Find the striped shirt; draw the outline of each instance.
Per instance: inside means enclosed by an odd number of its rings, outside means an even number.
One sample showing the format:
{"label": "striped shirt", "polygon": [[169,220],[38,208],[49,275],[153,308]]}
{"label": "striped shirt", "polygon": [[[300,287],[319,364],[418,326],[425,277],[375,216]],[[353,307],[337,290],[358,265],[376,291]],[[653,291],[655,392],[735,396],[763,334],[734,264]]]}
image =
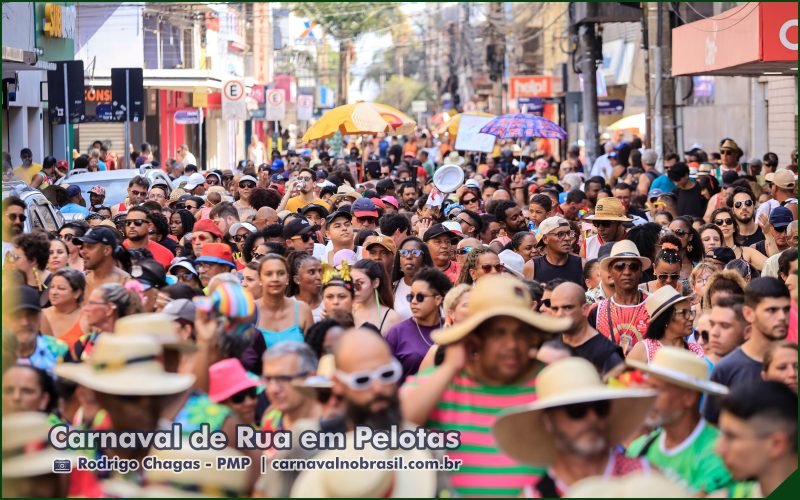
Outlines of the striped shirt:
{"label": "striped shirt", "polygon": [[[458,496],[519,496],[523,488],[532,483],[533,476],[543,474],[543,469],[519,463],[501,452],[498,447],[491,429],[498,413],[513,406],[528,404],[536,400],[535,389],[535,376],[519,385],[499,386],[488,386],[477,383],[463,371],[450,382],[443,393],[436,407],[429,417],[426,427],[435,429],[460,431],[461,446],[456,450],[448,451],[447,455],[453,460],[462,460],[462,467],[451,474],[451,485]],[[405,386],[414,387],[434,372],[437,368],[431,368],[407,380]]]}

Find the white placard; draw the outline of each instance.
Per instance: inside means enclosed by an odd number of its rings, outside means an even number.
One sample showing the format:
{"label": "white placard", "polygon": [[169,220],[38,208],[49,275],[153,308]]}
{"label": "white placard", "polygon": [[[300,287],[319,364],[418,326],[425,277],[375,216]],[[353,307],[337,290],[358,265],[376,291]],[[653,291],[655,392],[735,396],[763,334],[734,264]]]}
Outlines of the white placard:
{"label": "white placard", "polygon": [[285,119],[286,111],[286,102],[284,89],[269,89],[266,94],[266,121],[281,121]]}
{"label": "white placard", "polygon": [[222,120],[248,120],[248,115],[246,105],[246,91],[243,82],[239,80],[229,80],[224,83],[222,95]]}
{"label": "white placard", "polygon": [[311,119],[313,111],[313,96],[309,95],[299,95],[297,99],[297,121],[308,121]]}
{"label": "white placard", "polygon": [[492,152],[494,147],[496,137],[488,134],[479,133],[481,128],[495,118],[484,116],[461,114],[458,132],[455,147],[456,150],[463,151]]}

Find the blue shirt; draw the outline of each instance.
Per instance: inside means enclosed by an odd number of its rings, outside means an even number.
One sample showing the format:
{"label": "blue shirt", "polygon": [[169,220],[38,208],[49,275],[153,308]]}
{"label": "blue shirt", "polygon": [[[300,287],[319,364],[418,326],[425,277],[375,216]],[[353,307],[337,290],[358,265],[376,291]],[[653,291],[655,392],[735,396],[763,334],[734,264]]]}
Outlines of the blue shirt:
{"label": "blue shirt", "polygon": [[650,190],[657,189],[661,189],[664,193],[674,192],[676,188],[675,184],[670,180],[666,174],[663,174],[658,177],[651,183]]}
{"label": "blue shirt", "polygon": [[90,212],[87,208],[75,203],[69,203],[69,204],[62,206],[60,210],[62,214],[72,213],[76,213],[81,214],[85,216],[88,216]]}

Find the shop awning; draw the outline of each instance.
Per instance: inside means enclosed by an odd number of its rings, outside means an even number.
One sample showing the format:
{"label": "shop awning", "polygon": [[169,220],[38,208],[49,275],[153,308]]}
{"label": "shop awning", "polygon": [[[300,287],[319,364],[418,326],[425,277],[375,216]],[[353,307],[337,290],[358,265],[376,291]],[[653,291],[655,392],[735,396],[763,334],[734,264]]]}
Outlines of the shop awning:
{"label": "shop awning", "polygon": [[781,3],[777,2],[749,2],[713,17],[686,24],[672,30],[672,76],[692,75],[751,76],[790,74],[798,74],[798,11],[796,2]]}
{"label": "shop awning", "polygon": [[[182,91],[221,90],[223,82],[227,78],[209,71],[186,69],[143,69],[144,88]],[[103,86],[111,86],[111,78],[109,74],[100,76],[88,77],[85,80],[86,85]]]}

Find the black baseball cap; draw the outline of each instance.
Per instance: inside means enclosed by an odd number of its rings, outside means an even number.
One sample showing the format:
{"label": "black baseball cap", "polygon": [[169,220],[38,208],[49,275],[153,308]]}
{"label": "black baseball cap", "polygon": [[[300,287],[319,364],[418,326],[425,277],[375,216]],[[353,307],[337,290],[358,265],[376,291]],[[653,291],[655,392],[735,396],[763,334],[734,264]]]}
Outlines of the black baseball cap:
{"label": "black baseball cap", "polygon": [[306,206],[299,210],[299,213],[305,215],[309,212],[315,212],[319,213],[322,218],[327,218],[330,212],[323,206],[319,204],[313,203]]}
{"label": "black baseball cap", "polygon": [[452,238],[457,238],[458,235],[443,225],[441,224],[434,224],[424,233],[423,237],[423,241],[426,242],[430,240],[439,236],[447,234]]}
{"label": "black baseball cap", "polygon": [[158,288],[167,286],[166,273],[163,267],[160,263],[152,259],[146,259],[138,261],[132,268],[131,276],[144,285],[146,290],[153,287]]}
{"label": "black baseball cap", "polygon": [[326,224],[330,225],[335,219],[342,217],[346,218],[348,221],[352,221],[353,216],[349,210],[340,209],[330,214],[326,219]]}
{"label": "black baseball cap", "polygon": [[17,312],[23,310],[32,310],[39,311],[41,310],[40,295],[34,288],[26,285],[19,285],[16,300],[12,309],[12,312]]}
{"label": "black baseball cap", "polygon": [[284,225],[283,232],[283,236],[285,239],[289,239],[295,236],[306,234],[310,232],[318,230],[320,226],[313,225],[306,219],[302,217],[293,217],[289,222]]}
{"label": "black baseball cap", "polygon": [[74,244],[81,245],[85,242],[90,243],[100,243],[114,247],[118,244],[116,236],[111,229],[102,227],[94,227],[81,237],[76,237],[72,240]]}

